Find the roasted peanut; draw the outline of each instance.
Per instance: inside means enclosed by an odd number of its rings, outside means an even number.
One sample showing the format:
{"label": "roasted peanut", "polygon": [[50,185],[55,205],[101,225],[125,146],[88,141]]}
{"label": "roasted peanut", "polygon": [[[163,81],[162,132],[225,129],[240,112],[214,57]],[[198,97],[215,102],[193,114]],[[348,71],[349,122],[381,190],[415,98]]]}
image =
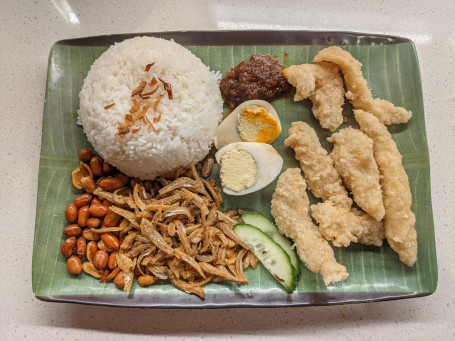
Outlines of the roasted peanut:
{"label": "roasted peanut", "polygon": [[150,180],[146,180],[144,183],[144,187],[147,192],[150,192],[151,190],[151,182]]}
{"label": "roasted peanut", "polygon": [[77,239],[76,246],[76,252],[79,258],[83,258],[86,253],[87,245],[87,243],[84,237],[80,237]]}
{"label": "roasted peanut", "polygon": [[96,156],[95,156],[90,159],[90,166],[92,171],[94,175],[99,177],[103,175],[102,164],[102,162],[100,158]]}
{"label": "roasted peanut", "polygon": [[111,271],[109,275],[106,279],[109,280],[113,280],[118,273],[119,271],[120,273],[120,268],[118,267],[116,268],[112,271]]}
{"label": "roasted peanut", "polygon": [[203,164],[201,174],[203,177],[207,177],[211,175],[213,169],[214,161],[214,157],[210,155],[205,159],[205,160]]}
{"label": "roasted peanut", "polygon": [[121,216],[113,211],[109,210],[109,211],[104,218],[103,222],[103,226],[110,227],[117,226],[120,220]]}
{"label": "roasted peanut", "polygon": [[101,205],[103,204],[103,200],[99,199],[101,198],[96,197],[94,199],[93,197],[93,201],[92,199],[91,205]]}
{"label": "roasted peanut", "polygon": [[134,274],[137,276],[141,276],[142,274],[139,268],[136,266],[134,270]]}
{"label": "roasted peanut", "polygon": [[111,249],[106,246],[102,240],[101,240],[99,241],[98,241],[97,245],[99,250],[104,250],[108,252],[110,252],[115,251]]}
{"label": "roasted peanut", "polygon": [[79,236],[82,232],[82,231],[81,227],[77,224],[71,224],[64,229],[63,234],[64,234],[70,237],[73,236]]}
{"label": "roasted peanut", "polygon": [[76,207],[80,207],[85,206],[90,204],[93,198],[93,196],[92,195],[88,193],[85,193],[80,195],[74,199],[74,204]]}
{"label": "roasted peanut", "polygon": [[100,237],[99,233],[93,232],[89,229],[91,228],[88,228],[84,229],[82,233],[83,233],[83,237],[87,240],[92,241],[97,241],[101,238]]}
{"label": "roasted peanut", "polygon": [[94,241],[90,241],[87,245],[86,254],[89,261],[89,262],[93,262],[94,255],[95,255],[98,250],[98,247],[96,242]]}
{"label": "roasted peanut", "polygon": [[113,251],[109,256],[108,263],[108,267],[110,270],[114,270],[118,266],[116,258],[118,253],[118,251]]}
{"label": "roasted peanut", "polygon": [[76,238],[77,237],[73,236],[66,239],[61,248],[61,252],[66,258],[70,257],[76,249]]}
{"label": "roasted peanut", "polygon": [[147,286],[153,284],[157,281],[157,277],[156,277],[149,275],[140,275],[137,280],[139,285],[142,286]]}
{"label": "roasted peanut", "polygon": [[76,275],[81,273],[82,269],[82,264],[80,258],[77,257],[73,255],[67,259],[67,269],[70,274]]}
{"label": "roasted peanut", "polygon": [[99,179],[98,186],[101,187],[103,190],[108,191],[113,191],[123,187],[124,185],[123,181],[117,178],[113,177],[107,177],[100,180]]}
{"label": "roasted peanut", "polygon": [[88,205],[81,207],[78,212],[78,225],[81,227],[85,227],[90,216],[90,209]]}
{"label": "roasted peanut", "polygon": [[91,150],[84,148],[79,151],[78,154],[80,160],[85,162],[89,162],[94,155],[94,154]]}
{"label": "roasted peanut", "polygon": [[109,163],[105,161],[103,161],[102,170],[103,168],[103,173],[106,175],[111,175],[115,172],[115,168]]}
{"label": "roasted peanut", "polygon": [[81,182],[81,178],[85,176],[84,175],[80,167],[77,167],[76,169],[72,171],[71,176],[73,186],[78,189],[83,189],[82,183]]}
{"label": "roasted peanut", "polygon": [[153,181],[151,185],[151,189],[150,192],[152,195],[153,196],[157,195],[158,193],[161,188],[160,184],[157,181]]}
{"label": "roasted peanut", "polygon": [[124,187],[127,183],[128,185],[129,180],[127,176],[121,173],[116,173],[114,176],[114,178],[120,179],[122,182]]}
{"label": "roasted peanut", "polygon": [[108,207],[113,205],[112,202],[108,201],[110,200],[104,199],[102,203],[103,205]]}
{"label": "roasted peanut", "polygon": [[96,228],[101,225],[101,220],[98,218],[94,217],[90,217],[87,221],[87,227],[90,228]]}
{"label": "roasted peanut", "polygon": [[184,173],[184,176],[187,177],[192,178],[193,174],[192,170],[191,169],[187,169]]}
{"label": "roasted peanut", "polygon": [[71,223],[74,223],[77,219],[78,214],[77,216],[78,211],[76,206],[73,204],[71,204],[67,206],[65,214],[66,219]]}
{"label": "roasted peanut", "polygon": [[90,177],[83,177],[82,179],[81,177],[81,182],[82,186],[87,193],[92,194],[95,189],[96,189],[96,185],[94,179]]}
{"label": "roasted peanut", "polygon": [[101,234],[101,239],[108,248],[114,250],[118,250],[120,245],[119,242],[118,238],[111,233],[105,233]]}
{"label": "roasted peanut", "polygon": [[113,281],[115,285],[119,288],[123,288],[124,286],[124,275],[123,271],[120,271],[116,276]]}
{"label": "roasted peanut", "polygon": [[105,283],[107,280],[110,274],[109,270],[105,269],[107,270],[102,271],[100,278],[100,283]]}
{"label": "roasted peanut", "polygon": [[85,177],[93,178],[93,174],[92,170],[89,165],[85,164],[87,163],[80,162],[79,165],[79,167],[84,177],[87,176]]}
{"label": "roasted peanut", "polygon": [[138,178],[133,178],[132,180],[131,178],[130,184],[131,188],[135,189],[133,188],[138,184],[142,186],[143,186],[143,185],[142,181]]}
{"label": "roasted peanut", "polygon": [[90,262],[86,262],[82,264],[82,268],[84,271],[85,272],[96,278],[100,278],[101,276],[101,271],[95,268],[93,264]]}
{"label": "roasted peanut", "polygon": [[104,250],[98,250],[94,256],[93,260],[93,264],[95,267],[96,268],[100,270],[104,269],[107,265],[108,261],[108,253]]}
{"label": "roasted peanut", "polygon": [[91,205],[90,208],[90,214],[95,217],[103,217],[108,213],[109,209],[107,206],[101,205]]}

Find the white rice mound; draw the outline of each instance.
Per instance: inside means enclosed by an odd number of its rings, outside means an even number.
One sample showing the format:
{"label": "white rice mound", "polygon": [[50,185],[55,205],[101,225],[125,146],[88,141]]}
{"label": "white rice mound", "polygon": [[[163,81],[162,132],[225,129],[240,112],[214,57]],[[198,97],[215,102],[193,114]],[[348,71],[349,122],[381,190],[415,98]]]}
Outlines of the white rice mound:
{"label": "white rice mound", "polygon": [[[198,162],[206,156],[214,139],[216,129],[222,119],[223,103],[219,89],[220,74],[213,72],[186,48],[172,41],[149,37],[137,37],[113,45],[94,62],[84,82],[80,95],[80,107],[78,123],[82,125],[88,140],[100,156],[128,176],[144,179],[153,179],[169,172],[179,166],[186,167],[192,162]],[[124,118],[132,106],[131,92],[139,85],[142,80],[150,81],[152,77],[159,78],[172,85],[173,100],[164,95],[156,111],[148,109],[147,116],[151,122],[161,114],[160,121],[153,124],[157,131],[150,130],[142,121],[137,121],[132,128],[143,127],[136,134],[128,133],[124,139],[115,136],[118,131],[118,122],[124,123]],[[155,62],[148,72],[144,72],[146,65]],[[116,103],[112,108],[103,109],[112,103]]]}

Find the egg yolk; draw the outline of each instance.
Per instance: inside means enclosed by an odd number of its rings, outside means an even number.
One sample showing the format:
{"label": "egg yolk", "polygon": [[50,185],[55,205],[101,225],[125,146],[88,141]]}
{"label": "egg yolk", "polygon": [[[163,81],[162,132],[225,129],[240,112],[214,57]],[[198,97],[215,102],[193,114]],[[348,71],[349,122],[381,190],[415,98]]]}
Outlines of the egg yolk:
{"label": "egg yolk", "polygon": [[251,142],[272,143],[281,132],[280,126],[275,118],[262,106],[252,105],[254,106],[245,107],[239,116],[238,123],[238,129],[240,137],[244,141]]}
{"label": "egg yolk", "polygon": [[220,178],[223,185],[231,191],[238,192],[248,189],[255,183],[258,173],[258,167],[255,159],[250,153],[242,149],[234,148],[223,153],[220,161],[221,167]]}

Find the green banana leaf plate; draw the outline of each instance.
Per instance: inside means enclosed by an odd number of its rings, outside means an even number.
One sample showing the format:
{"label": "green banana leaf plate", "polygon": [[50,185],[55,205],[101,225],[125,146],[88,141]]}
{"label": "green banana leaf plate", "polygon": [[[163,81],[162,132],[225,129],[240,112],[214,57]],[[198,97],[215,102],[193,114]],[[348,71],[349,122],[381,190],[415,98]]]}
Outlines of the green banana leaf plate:
{"label": "green banana leaf plate", "polygon": [[[410,40],[396,37],[344,32],[270,31],[224,31],[220,32],[173,32],[103,36],[66,40],[55,43],[50,50],[44,110],[32,271],[34,295],[41,300],[132,307],[219,307],[324,305],[385,300],[429,295],[435,291],[438,277],[430,188],[430,173],[419,65],[414,45]],[[403,163],[409,178],[413,199],[412,209],[417,219],[415,227],[418,233],[418,260],[413,267],[405,267],[387,244],[380,248],[355,244],[345,248],[334,248],[336,260],[347,267],[350,275],[347,280],[326,287],[320,275],[312,273],[302,264],[300,278],[295,293],[287,294],[261,264],[245,271],[250,284],[245,285],[223,282],[209,284],[204,287],[206,295],[204,300],[176,289],[165,281],[146,287],[139,287],[135,282],[129,295],[118,289],[112,282],[104,283],[84,273],[74,277],[67,272],[66,259],[59,250],[65,238],[61,231],[66,227],[65,208],[80,193],[71,185],[71,172],[78,164],[77,152],[82,148],[91,148],[81,128],[76,123],[79,100],[78,95],[91,64],[112,44],[139,35],[155,36],[174,40],[188,48],[213,70],[220,71],[223,75],[231,68],[255,53],[271,55],[285,65],[310,63],[318,51],[329,45],[338,45],[347,50],[363,64],[363,73],[375,97],[386,99],[413,112],[413,116],[408,123],[388,127],[403,156]],[[272,103],[281,117],[283,132],[273,145],[284,158],[283,172],[288,167],[299,167],[293,152],[283,144],[292,121],[303,120],[315,128],[325,149],[331,148],[326,139],[331,133],[321,128],[312,115],[310,101],[294,102],[292,93]],[[223,209],[239,208],[260,212],[270,217],[270,204],[276,181],[260,191],[241,197],[224,197]],[[352,114],[352,108],[347,101],[343,111],[348,120],[343,126],[357,126]]]}

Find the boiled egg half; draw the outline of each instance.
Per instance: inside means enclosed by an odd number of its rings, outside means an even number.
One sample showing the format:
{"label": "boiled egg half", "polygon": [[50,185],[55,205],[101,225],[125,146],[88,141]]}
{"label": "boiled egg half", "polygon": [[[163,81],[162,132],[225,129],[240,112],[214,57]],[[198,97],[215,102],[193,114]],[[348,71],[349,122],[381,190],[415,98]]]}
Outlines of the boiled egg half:
{"label": "boiled egg half", "polygon": [[276,150],[270,145],[265,143],[249,142],[236,142],[227,145],[216,152],[215,156],[216,160],[220,166],[220,177],[223,190],[226,194],[237,196],[248,194],[260,190],[272,182],[278,175],[282,168],[283,160]]}
{"label": "boiled egg half", "polygon": [[277,112],[270,103],[262,100],[249,100],[241,104],[231,112],[223,122],[218,127],[216,131],[215,144],[216,149],[220,149],[231,143],[238,142],[248,142],[271,143],[281,134],[281,124]]}

